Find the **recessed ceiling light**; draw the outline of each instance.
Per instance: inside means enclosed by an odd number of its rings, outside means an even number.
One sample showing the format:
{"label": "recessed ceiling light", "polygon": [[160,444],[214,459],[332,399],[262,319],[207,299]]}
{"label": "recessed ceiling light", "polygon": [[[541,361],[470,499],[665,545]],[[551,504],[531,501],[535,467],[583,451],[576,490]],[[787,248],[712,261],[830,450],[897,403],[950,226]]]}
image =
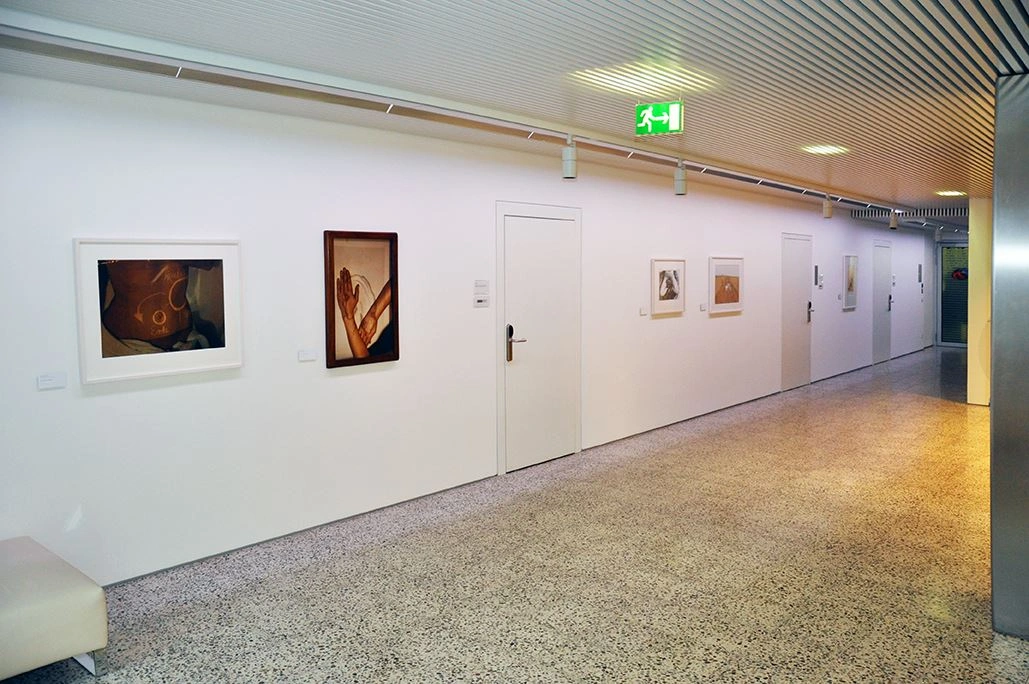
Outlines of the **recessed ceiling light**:
{"label": "recessed ceiling light", "polygon": [[967,193],[962,191],[950,190],[944,190],[935,192],[936,195],[943,197],[962,197],[967,195]]}
{"label": "recessed ceiling light", "polygon": [[668,61],[645,60],[606,67],[577,71],[570,74],[572,78],[588,86],[604,90],[627,94],[637,97],[662,97],[676,95],[685,91],[694,91],[707,90],[717,85],[716,79],[702,72],[686,68],[676,63]]}
{"label": "recessed ceiling light", "polygon": [[848,148],[837,145],[829,145],[824,144],[820,145],[812,145],[801,148],[804,151],[812,154],[829,155],[843,154],[849,152]]}

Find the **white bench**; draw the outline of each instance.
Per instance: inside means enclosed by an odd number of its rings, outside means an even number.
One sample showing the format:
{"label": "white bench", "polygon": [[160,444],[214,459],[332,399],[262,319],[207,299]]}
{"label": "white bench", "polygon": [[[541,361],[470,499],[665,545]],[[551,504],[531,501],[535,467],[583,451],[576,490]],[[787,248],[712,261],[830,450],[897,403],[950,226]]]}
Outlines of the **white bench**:
{"label": "white bench", "polygon": [[30,538],[19,537],[0,541],[0,680],[64,659],[73,657],[95,675],[96,663],[93,652],[106,647],[108,636],[106,600],[103,589],[84,574]]}

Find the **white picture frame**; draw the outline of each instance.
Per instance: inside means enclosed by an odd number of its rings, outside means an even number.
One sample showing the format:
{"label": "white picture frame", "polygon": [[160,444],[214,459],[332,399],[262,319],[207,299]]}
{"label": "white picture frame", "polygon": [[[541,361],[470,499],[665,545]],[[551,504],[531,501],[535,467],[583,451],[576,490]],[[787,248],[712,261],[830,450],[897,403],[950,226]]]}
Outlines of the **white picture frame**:
{"label": "white picture frame", "polygon": [[[87,384],[241,367],[242,361],[240,312],[241,303],[239,242],[235,240],[151,240],[94,238],[74,239],[76,291],[81,382]],[[118,285],[126,294],[118,298]]]}
{"label": "white picture frame", "polygon": [[857,289],[858,259],[857,255],[843,255],[843,266],[842,311],[852,311],[856,309],[857,303]]}
{"label": "white picture frame", "polygon": [[685,259],[651,259],[651,315],[656,316],[674,314],[682,314],[685,310]]}
{"label": "white picture frame", "polygon": [[744,311],[744,285],[743,258],[735,257],[709,257],[709,297],[708,308],[709,314],[736,313]]}

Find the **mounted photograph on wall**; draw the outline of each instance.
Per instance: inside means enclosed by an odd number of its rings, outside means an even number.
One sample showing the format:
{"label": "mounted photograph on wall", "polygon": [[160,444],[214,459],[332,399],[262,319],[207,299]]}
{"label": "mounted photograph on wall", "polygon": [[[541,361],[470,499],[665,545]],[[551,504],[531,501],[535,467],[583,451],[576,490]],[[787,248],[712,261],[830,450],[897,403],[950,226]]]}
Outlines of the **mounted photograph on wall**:
{"label": "mounted photograph on wall", "polygon": [[739,312],[743,310],[743,258],[711,257],[709,261],[709,314]]}
{"label": "mounted photograph on wall", "polygon": [[399,360],[397,285],[397,233],[324,231],[326,343],[326,364],[327,368]]}
{"label": "mounted photograph on wall", "polygon": [[240,330],[240,273],[238,241],[125,240],[80,238],[74,239],[81,379],[84,384],[238,367],[242,365]]}
{"label": "mounted photograph on wall", "polygon": [[651,315],[658,315],[683,313],[685,309],[685,260],[673,260],[651,259]]}
{"label": "mounted photograph on wall", "polygon": [[857,269],[858,257],[855,255],[845,255],[843,258],[843,273],[844,277],[843,302],[842,310],[847,311],[856,309],[857,297]]}

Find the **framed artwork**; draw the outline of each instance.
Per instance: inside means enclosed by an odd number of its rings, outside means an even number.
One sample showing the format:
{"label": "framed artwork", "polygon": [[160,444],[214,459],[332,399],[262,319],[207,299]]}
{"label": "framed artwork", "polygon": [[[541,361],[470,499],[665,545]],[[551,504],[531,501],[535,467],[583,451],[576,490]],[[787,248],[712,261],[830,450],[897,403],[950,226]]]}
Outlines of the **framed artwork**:
{"label": "framed artwork", "polygon": [[709,257],[709,314],[739,312],[743,310],[744,301],[743,258]]}
{"label": "framed artwork", "polygon": [[74,239],[81,381],[86,384],[238,367],[242,365],[240,311],[240,265],[238,240],[133,240],[80,238]]}
{"label": "framed artwork", "polygon": [[857,269],[858,257],[855,255],[845,255],[843,258],[843,310],[848,311],[856,309],[857,297]]}
{"label": "framed artwork", "polygon": [[651,259],[651,315],[657,315],[681,313],[685,311],[685,260],[673,260]]}
{"label": "framed artwork", "polygon": [[397,233],[334,231],[324,231],[326,343],[326,368],[399,360],[399,349],[397,281],[398,253]]}

